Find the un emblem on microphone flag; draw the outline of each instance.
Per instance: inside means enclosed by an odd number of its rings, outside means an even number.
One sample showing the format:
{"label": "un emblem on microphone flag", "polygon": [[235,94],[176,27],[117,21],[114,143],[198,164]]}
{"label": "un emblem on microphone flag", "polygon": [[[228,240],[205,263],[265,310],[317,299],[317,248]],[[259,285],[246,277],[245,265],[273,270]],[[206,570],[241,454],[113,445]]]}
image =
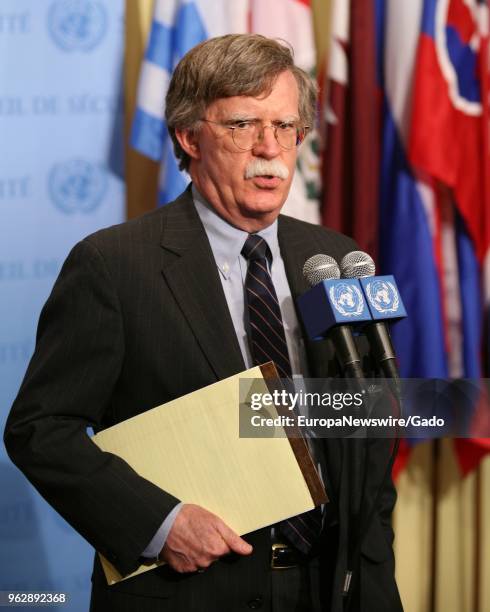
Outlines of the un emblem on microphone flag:
{"label": "un emblem on microphone flag", "polygon": [[341,282],[331,286],[329,292],[331,303],[338,312],[345,317],[354,317],[358,316],[363,312],[364,306],[364,299],[362,293],[355,283],[351,282]]}
{"label": "un emblem on microphone flag", "polygon": [[366,284],[365,288],[368,299],[371,305],[380,313],[396,312],[399,307],[399,298],[398,293],[392,282],[380,280],[376,280]]}

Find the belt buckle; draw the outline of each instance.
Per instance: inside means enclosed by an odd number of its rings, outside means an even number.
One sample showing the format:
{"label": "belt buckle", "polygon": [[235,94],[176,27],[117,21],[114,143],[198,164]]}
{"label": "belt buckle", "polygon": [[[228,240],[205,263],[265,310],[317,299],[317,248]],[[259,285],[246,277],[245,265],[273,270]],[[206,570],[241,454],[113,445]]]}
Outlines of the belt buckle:
{"label": "belt buckle", "polygon": [[285,544],[281,543],[272,543],[271,565],[271,569],[288,569],[292,568],[297,567],[298,563],[293,563],[291,558],[294,554],[294,550],[289,546]]}

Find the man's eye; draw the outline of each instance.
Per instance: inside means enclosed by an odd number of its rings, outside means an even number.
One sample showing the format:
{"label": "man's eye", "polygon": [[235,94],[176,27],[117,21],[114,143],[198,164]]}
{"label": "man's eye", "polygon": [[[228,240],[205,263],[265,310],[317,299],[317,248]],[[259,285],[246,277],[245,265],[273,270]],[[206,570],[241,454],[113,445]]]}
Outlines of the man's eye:
{"label": "man's eye", "polygon": [[254,121],[237,121],[230,124],[230,127],[233,127],[239,130],[243,131],[252,129],[254,125]]}
{"label": "man's eye", "polygon": [[282,131],[291,131],[296,129],[296,127],[295,123],[289,122],[282,122],[278,124],[277,123],[277,128]]}

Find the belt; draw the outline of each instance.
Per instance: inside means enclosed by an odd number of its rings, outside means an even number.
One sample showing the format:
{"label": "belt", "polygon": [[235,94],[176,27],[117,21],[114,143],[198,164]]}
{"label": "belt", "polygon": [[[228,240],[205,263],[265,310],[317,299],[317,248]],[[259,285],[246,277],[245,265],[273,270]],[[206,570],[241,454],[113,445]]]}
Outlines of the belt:
{"label": "belt", "polygon": [[306,564],[313,558],[321,554],[336,554],[338,543],[338,535],[339,525],[336,523],[327,528],[323,533],[320,539],[315,545],[310,553],[306,555],[301,552],[291,545],[279,542],[273,543],[271,549],[271,569],[285,569],[297,567]]}
{"label": "belt", "polygon": [[308,560],[307,556],[303,554],[293,547],[289,545],[281,543],[273,543],[271,550],[271,569],[275,570],[282,569],[289,569],[303,565]]}

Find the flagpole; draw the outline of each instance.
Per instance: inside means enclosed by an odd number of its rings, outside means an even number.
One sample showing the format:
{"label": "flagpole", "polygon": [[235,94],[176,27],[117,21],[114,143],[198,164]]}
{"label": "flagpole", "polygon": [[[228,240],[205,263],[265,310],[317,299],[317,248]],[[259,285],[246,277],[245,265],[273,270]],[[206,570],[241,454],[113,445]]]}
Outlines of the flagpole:
{"label": "flagpole", "polygon": [[473,582],[473,609],[476,612],[480,612],[481,575],[481,562],[482,556],[481,535],[483,526],[482,523],[482,514],[481,510],[482,498],[482,487],[481,468],[480,466],[476,468],[475,483],[475,492],[474,501],[475,505],[474,512],[474,521],[475,525],[474,534],[474,561],[473,565],[474,569]]}
{"label": "flagpole", "polygon": [[440,456],[441,451],[439,439],[434,439],[432,443],[432,477],[431,481],[432,498],[431,519],[432,531],[431,535],[430,562],[430,593],[429,608],[430,612],[436,612],[437,574],[437,551],[438,541],[437,514],[439,494],[439,488]]}

